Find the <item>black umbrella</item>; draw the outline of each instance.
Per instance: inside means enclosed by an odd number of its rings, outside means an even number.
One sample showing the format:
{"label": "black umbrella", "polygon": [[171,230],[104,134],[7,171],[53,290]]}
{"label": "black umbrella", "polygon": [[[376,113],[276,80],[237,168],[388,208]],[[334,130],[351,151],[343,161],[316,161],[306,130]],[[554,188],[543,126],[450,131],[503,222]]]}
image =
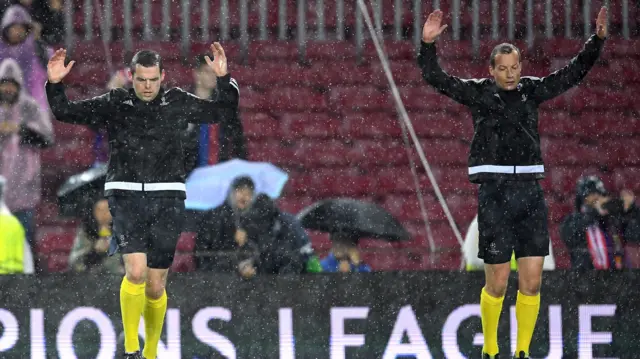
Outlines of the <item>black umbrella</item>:
{"label": "black umbrella", "polygon": [[397,219],[384,209],[376,204],[352,199],[330,199],[317,202],[302,210],[298,216],[304,228],[338,234],[346,234],[354,238],[375,238],[395,241],[410,240],[410,235]]}
{"label": "black umbrella", "polygon": [[107,170],[107,165],[99,165],[84,172],[71,176],[59,189],[57,193],[58,202],[61,216],[70,217],[82,217],[87,209],[94,204],[97,200],[103,196],[104,186]]}

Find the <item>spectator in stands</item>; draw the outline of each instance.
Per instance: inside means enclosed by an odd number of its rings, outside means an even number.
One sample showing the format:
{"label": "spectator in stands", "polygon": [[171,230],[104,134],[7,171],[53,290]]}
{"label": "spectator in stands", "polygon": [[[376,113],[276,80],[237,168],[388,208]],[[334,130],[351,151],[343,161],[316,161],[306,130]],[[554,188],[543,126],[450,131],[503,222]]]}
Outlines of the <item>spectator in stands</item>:
{"label": "spectator in stands", "polygon": [[339,272],[343,273],[356,272],[372,272],[370,266],[362,262],[359,250],[357,246],[357,241],[358,240],[347,234],[333,233],[331,235],[332,247],[328,256],[321,261],[322,271],[325,272]]}
{"label": "spectator in stands", "polygon": [[19,273],[30,274],[34,274],[34,266],[32,253],[25,237],[25,231],[19,220],[14,216],[4,202],[4,195],[6,194],[7,182],[3,176],[0,176],[0,274],[14,274]]}
{"label": "spectator in stands", "polygon": [[[250,177],[238,177],[232,183],[227,200],[223,205],[205,213],[197,227],[196,252],[220,252],[215,259],[212,255],[199,255],[197,259],[198,269],[228,272],[235,272],[239,262],[248,259],[258,260],[261,255],[263,263],[270,263],[259,268],[253,268],[255,273],[287,271],[282,264],[274,263],[279,259],[273,259],[270,253],[281,251],[285,248],[295,248],[296,261],[302,261],[302,272],[321,272],[317,257],[313,251],[309,238],[299,222],[293,215],[280,211],[270,199],[264,195],[256,196],[254,183]],[[244,271],[250,273],[250,269]],[[253,208],[257,203],[257,208]]]}
{"label": "spectator in stands", "polygon": [[[15,0],[16,4],[19,4],[23,6],[27,9],[31,10],[34,4],[34,0]],[[36,2],[38,2],[37,0]]]}
{"label": "spectator in stands", "polygon": [[634,193],[624,189],[620,194],[620,198],[614,198],[608,194],[601,179],[595,176],[585,176],[578,181],[575,202],[575,211],[564,219],[560,229],[561,238],[566,244],[569,250],[573,269],[582,270],[619,270],[629,267],[624,249],[625,241],[640,243],[640,209],[636,206]]}
{"label": "spectator in stands", "polygon": [[[246,141],[244,135],[242,124],[239,113],[236,109],[230,109],[225,112],[222,120],[219,125],[218,136],[219,145],[218,162],[223,162],[234,158],[247,159]],[[201,55],[196,58],[193,72],[195,85],[192,92],[202,98],[215,98],[217,95],[215,75],[205,61],[205,55]],[[209,134],[208,133],[209,127],[203,124],[198,132],[194,129],[190,135],[191,141],[191,155],[193,168],[201,166],[207,165],[208,143]],[[231,84],[237,87],[237,82]],[[199,152],[193,152],[199,148]]]}
{"label": "spectator in stands", "polygon": [[36,39],[33,34],[34,25],[31,17],[25,8],[19,5],[13,5],[7,9],[2,19],[1,25],[2,31],[2,40],[0,43],[0,61],[9,58],[15,59],[22,70],[24,75],[24,90],[35,99],[42,109],[48,112],[48,104],[44,90],[44,85],[47,79],[46,66],[48,59],[52,53],[42,41]]}
{"label": "spectator in stands", "polygon": [[281,211],[271,199],[265,194],[259,194],[251,207],[242,214],[240,222],[241,229],[236,232],[242,234],[234,239],[242,252],[246,247],[249,257],[241,259],[238,269],[242,277],[249,278],[258,273],[269,274],[298,274],[308,272],[318,272],[322,270],[314,252],[309,238],[301,223],[294,215]]}
{"label": "spectator in stands", "polygon": [[[200,221],[198,225],[197,232],[196,251],[205,251],[209,252],[216,251],[234,251],[237,249],[236,238],[242,238],[247,234],[239,228],[240,220],[242,213],[250,207],[254,199],[254,193],[255,187],[254,183],[250,177],[238,177],[231,183],[229,194],[225,203],[218,207],[205,213]],[[214,270],[229,271],[233,269],[229,266],[234,266],[235,260],[230,262],[216,261],[212,256],[198,256],[197,260],[198,268],[205,270]]]}
{"label": "spectator in stands", "polygon": [[65,33],[65,28],[63,8],[63,0],[42,0],[40,1],[36,1],[32,6],[32,14],[41,28],[40,38],[47,44],[59,44],[63,42]]}
{"label": "spectator in stands", "polygon": [[92,205],[82,220],[78,228],[73,248],[70,255],[69,262],[70,269],[77,272],[91,272],[115,274],[121,275],[125,273],[120,254],[109,256],[107,254],[110,242],[112,221],[107,199],[102,197]]}
{"label": "spectator in stands", "polygon": [[12,190],[6,194],[5,200],[8,207],[20,221],[25,229],[28,242],[33,246],[34,232],[34,213],[41,197],[41,174],[40,149],[51,145],[53,141],[53,131],[50,119],[24,90],[22,72],[16,61],[12,59],[6,59],[0,63],[0,174],[6,178],[8,185]]}
{"label": "spectator in stands", "polygon": [[[479,241],[478,216],[476,215],[469,227],[466,235],[464,244],[462,249],[465,260],[467,272],[468,271],[484,270],[484,261],[478,257],[479,247],[478,245]],[[551,239],[549,245],[549,255],[544,258],[543,270],[555,270],[555,261],[553,253]],[[515,271],[517,268],[517,263],[514,252],[511,259],[511,269]]]}

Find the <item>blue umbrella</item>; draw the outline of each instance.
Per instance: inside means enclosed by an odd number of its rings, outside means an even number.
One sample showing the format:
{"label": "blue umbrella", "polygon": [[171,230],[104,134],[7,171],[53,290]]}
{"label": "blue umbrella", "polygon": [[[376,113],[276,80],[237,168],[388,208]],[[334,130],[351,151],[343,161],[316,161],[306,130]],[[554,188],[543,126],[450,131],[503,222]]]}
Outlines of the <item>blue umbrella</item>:
{"label": "blue umbrella", "polygon": [[210,210],[223,204],[228,196],[231,184],[236,177],[248,176],[254,181],[256,194],[263,193],[274,199],[279,197],[288,179],[288,174],[270,163],[264,162],[252,162],[238,159],[234,159],[217,165],[197,168],[191,173],[186,182],[187,191],[186,208],[194,210]]}

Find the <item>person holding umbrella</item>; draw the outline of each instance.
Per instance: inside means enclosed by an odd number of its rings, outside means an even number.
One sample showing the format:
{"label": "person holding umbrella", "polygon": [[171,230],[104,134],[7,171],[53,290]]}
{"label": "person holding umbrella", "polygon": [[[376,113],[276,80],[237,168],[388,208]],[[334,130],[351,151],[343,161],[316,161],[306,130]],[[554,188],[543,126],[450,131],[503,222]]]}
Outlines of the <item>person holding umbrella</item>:
{"label": "person holding umbrella", "polygon": [[351,236],[338,233],[333,233],[329,236],[331,237],[332,247],[328,256],[321,260],[322,272],[339,272],[344,273],[371,272],[371,267],[361,261],[360,253],[357,246],[358,242],[358,239]]}
{"label": "person holding umbrella", "polygon": [[430,14],[423,27],[422,42],[417,61],[424,80],[438,91],[469,108],[473,114],[474,134],[470,152],[468,173],[470,181],[480,185],[478,193],[479,255],[485,262],[486,283],[481,293],[480,304],[484,338],[483,359],[494,359],[499,357],[497,329],[510,271],[509,261],[514,250],[518,263],[519,287],[516,305],[517,331],[516,358],[529,358],[529,349],[540,306],[540,291],[544,258],[549,252],[548,210],[539,181],[543,178],[545,170],[541,152],[538,128],[538,107],[544,102],[560,95],[581,82],[599,58],[607,33],[607,11],[604,6],[596,18],[596,33],[589,38],[582,50],[568,65],[544,78],[522,77],[521,51],[512,44],[504,43],[495,47],[490,56],[488,69],[491,79],[461,79],[446,73],[440,66],[437,59],[435,41],[447,26],[442,24],[443,13],[439,9]]}
{"label": "person holding umbrella", "polygon": [[[177,243],[184,224],[186,190],[182,133],[190,123],[214,123],[220,120],[223,110],[238,107],[238,90],[227,69],[227,60],[222,46],[216,42],[210,47],[215,60],[206,60],[217,76],[218,97],[214,100],[202,99],[179,88],[165,89],[162,85],[165,75],[161,56],[154,51],[142,50],[135,54],[130,65],[133,89],[114,89],[103,95],[81,101],[68,101],[62,81],[74,66],[74,60],[65,65],[66,50],[60,49],[50,58],[47,69],[48,79],[46,86],[47,99],[55,118],[60,121],[106,128],[110,144],[109,164],[104,188],[113,220],[113,240],[123,255],[126,273],[121,284],[120,300],[125,339],[125,359],[155,359],[167,307],[166,283],[168,271],[172,264]],[[141,314],[145,320],[146,343],[143,353],[139,352],[138,330]]]}
{"label": "person holding umbrella", "polygon": [[[234,251],[245,243],[247,239],[246,231],[240,228],[240,220],[242,213],[248,210],[255,198],[255,184],[249,176],[239,176],[232,181],[226,199],[223,204],[213,209],[202,212],[197,216],[197,222],[195,226],[198,234],[196,244],[196,253],[202,254],[204,252]],[[235,261],[228,261],[208,255],[198,255],[196,261],[199,270],[231,271],[235,265]]]}
{"label": "person holding umbrella", "polygon": [[397,219],[384,209],[374,203],[344,198],[319,201],[302,210],[297,216],[304,228],[321,231],[329,233],[332,241],[332,250],[328,257],[321,261],[323,272],[370,272],[371,268],[361,261],[357,245],[360,238],[373,238],[391,241],[405,241],[410,239],[410,235]]}

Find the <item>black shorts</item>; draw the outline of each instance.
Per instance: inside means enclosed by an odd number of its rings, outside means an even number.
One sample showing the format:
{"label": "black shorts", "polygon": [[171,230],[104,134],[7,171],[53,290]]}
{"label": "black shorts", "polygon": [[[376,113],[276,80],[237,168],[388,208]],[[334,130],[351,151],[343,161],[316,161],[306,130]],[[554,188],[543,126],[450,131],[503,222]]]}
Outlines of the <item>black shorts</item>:
{"label": "black shorts", "polygon": [[118,245],[120,252],[124,254],[135,253],[147,253],[147,264],[148,268],[165,269],[171,268],[177,244],[185,222],[185,207],[184,200],[179,198],[138,196],[127,197],[122,196],[108,198],[110,211],[113,218],[113,235]]}
{"label": "black shorts", "polygon": [[509,262],[514,251],[516,258],[538,256],[547,256],[549,252],[548,210],[541,185],[536,181],[510,181],[508,182],[494,182],[482,183],[479,188],[478,199],[479,258],[483,259],[486,264],[497,264]]}

